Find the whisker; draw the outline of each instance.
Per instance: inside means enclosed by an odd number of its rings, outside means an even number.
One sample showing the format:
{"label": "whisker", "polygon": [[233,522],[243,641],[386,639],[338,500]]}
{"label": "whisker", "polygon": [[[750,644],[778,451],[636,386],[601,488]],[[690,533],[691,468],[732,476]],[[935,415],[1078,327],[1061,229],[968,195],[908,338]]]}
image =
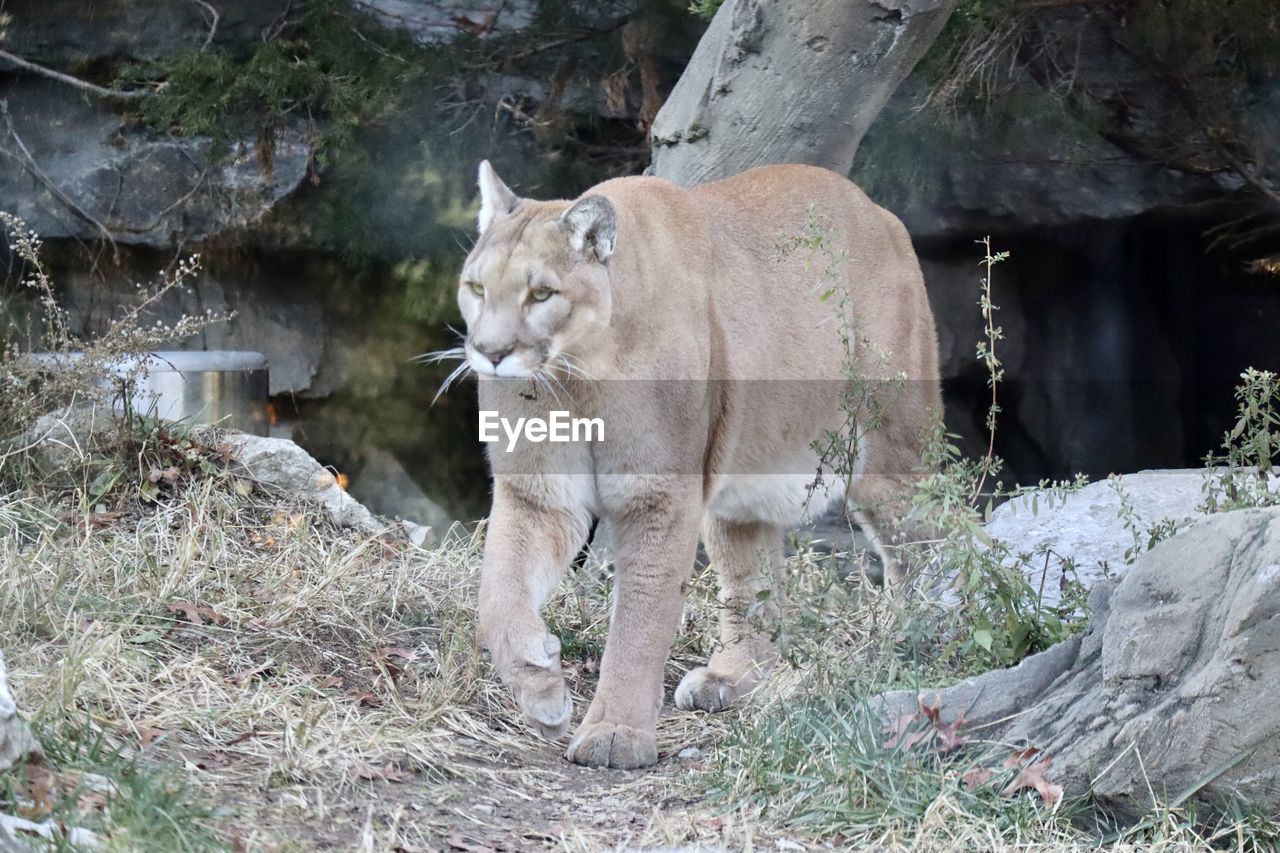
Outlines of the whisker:
{"label": "whisker", "polygon": [[433,398],[431,405],[434,406],[440,397],[447,392],[450,387],[460,378],[470,373],[472,369],[470,363],[464,360],[454,368],[454,369],[444,380]]}
{"label": "whisker", "polygon": [[572,400],[572,395],[569,391],[559,379],[553,375],[547,374],[549,380]]}
{"label": "whisker", "polygon": [[410,359],[411,362],[423,364],[435,364],[443,361],[466,358],[466,353],[465,348],[461,346],[457,346],[448,349],[425,353],[421,354]]}
{"label": "whisker", "polygon": [[572,357],[565,353],[561,353],[556,356],[555,362],[557,366],[562,367],[569,378],[578,378],[588,381],[592,381],[596,378],[587,371],[578,363],[572,360]]}
{"label": "whisker", "polygon": [[555,401],[557,405],[563,405],[563,402],[557,390],[557,385],[562,391],[565,387],[544,370],[537,370],[532,375],[535,384],[546,388]]}

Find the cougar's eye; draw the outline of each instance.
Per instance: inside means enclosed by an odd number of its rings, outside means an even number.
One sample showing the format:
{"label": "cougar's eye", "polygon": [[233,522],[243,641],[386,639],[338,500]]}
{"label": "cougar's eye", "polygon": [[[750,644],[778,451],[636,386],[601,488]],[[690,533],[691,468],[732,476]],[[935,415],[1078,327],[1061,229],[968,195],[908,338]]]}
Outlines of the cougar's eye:
{"label": "cougar's eye", "polygon": [[466,286],[475,296],[483,298],[485,291],[484,285],[476,281],[470,281],[466,283]]}
{"label": "cougar's eye", "polygon": [[544,302],[557,292],[550,288],[541,286],[530,289],[530,297],[537,302]]}

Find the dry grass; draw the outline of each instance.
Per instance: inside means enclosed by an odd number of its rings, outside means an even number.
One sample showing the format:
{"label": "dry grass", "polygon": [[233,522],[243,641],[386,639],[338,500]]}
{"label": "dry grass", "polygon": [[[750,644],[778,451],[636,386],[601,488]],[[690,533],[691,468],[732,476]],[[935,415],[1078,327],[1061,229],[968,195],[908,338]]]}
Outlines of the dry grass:
{"label": "dry grass", "polygon": [[[825,753],[792,726],[799,696],[859,694],[895,676],[884,602],[869,586],[832,582],[827,560],[806,553],[788,562],[786,584],[794,603],[783,636],[788,660],[744,711],[713,717],[668,711],[660,724],[660,766],[645,772],[594,772],[566,764],[560,750],[528,732],[475,644],[473,611],[482,533],[454,529],[440,548],[419,549],[396,534],[373,536],[334,526],[312,508],[251,489],[230,476],[189,473],[151,504],[124,493],[108,511],[87,507],[82,493],[25,491],[0,500],[0,604],[11,677],[20,705],[54,743],[51,765],[114,773],[91,761],[64,762],[60,739],[98,738],[129,767],[162,773],[160,782],[129,788],[164,801],[149,809],[123,809],[89,824],[117,849],[205,849],[222,845],[246,850],[625,849],[643,848],[772,849],[777,845],[862,846],[890,850],[1075,850],[1096,845],[1097,840],[1031,799],[975,803],[929,777],[912,781],[916,802],[881,803],[842,813],[841,793],[769,776],[786,767],[768,741],[786,733],[817,762],[907,778],[871,735],[867,751],[849,743]],[[582,712],[591,693],[608,610],[608,570],[584,566],[573,570],[546,612],[565,647],[565,666]],[[715,615],[710,572],[698,570],[669,674],[669,687],[706,656]],[[1122,849],[1191,850],[1207,845],[1182,815],[1170,814]],[[156,841],[125,820],[153,820],[177,808],[166,779],[187,784],[185,820],[208,829]],[[955,768],[923,767],[918,773],[945,776]],[[759,796],[777,783],[786,795]]]}
{"label": "dry grass", "polygon": [[[428,845],[480,800],[490,799],[493,811],[553,797],[565,801],[560,813],[588,815],[603,790],[615,801],[606,823],[613,824],[623,803],[643,815],[672,775],[690,774],[673,758],[664,774],[598,774],[580,800],[572,790],[577,772],[559,758],[560,749],[529,734],[475,645],[473,611],[482,531],[453,530],[441,548],[419,549],[394,533],[376,537],[335,527],[309,507],[257,492],[245,497],[244,484],[227,477],[193,476],[155,505],[130,501],[121,509],[94,513],[74,494],[52,502],[29,492],[0,499],[0,603],[12,683],[24,712],[49,733],[86,725],[131,759],[177,767],[202,795],[222,808],[218,828],[251,848],[319,846],[329,833],[374,850]],[[589,696],[606,622],[608,583],[596,570],[576,569],[547,612],[566,644],[566,668],[582,711]],[[719,726],[686,714],[665,720],[659,746],[668,755],[709,740]],[[547,839],[579,847],[649,831],[647,826],[601,827],[564,820]],[[682,639],[674,679],[706,653],[692,634]],[[664,822],[652,831],[666,838],[677,832]],[[541,821],[516,809],[510,819]],[[348,810],[375,809],[349,820]]]}

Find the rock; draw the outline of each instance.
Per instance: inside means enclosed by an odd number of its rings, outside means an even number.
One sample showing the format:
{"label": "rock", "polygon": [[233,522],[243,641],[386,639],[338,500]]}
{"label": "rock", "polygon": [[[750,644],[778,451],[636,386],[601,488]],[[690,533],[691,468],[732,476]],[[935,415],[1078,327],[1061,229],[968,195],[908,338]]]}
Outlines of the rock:
{"label": "rock", "polygon": [[373,512],[383,516],[402,519],[440,531],[447,531],[454,521],[446,510],[424,492],[395,457],[385,450],[375,448],[364,453],[364,464],[352,478],[349,491]]}
{"label": "rock", "polygon": [[312,150],[300,125],[282,129],[275,140],[269,168],[265,168],[256,137],[235,140],[222,152],[209,137],[174,137],[123,123],[106,105],[70,87],[42,78],[21,78],[6,94],[13,127],[31,156],[30,160],[8,136],[1,144],[7,156],[0,158],[0,194],[9,210],[47,240],[61,238],[98,239],[104,235],[95,220],[119,243],[167,248],[207,240],[229,230],[250,226],[300,185],[307,172]]}
{"label": "rock", "polygon": [[[78,0],[7,0],[4,11],[11,16],[5,46],[29,60],[69,70],[122,59],[151,60],[165,59],[183,51],[201,48],[210,32],[209,10],[194,2],[175,3],[170,0],[107,0],[86,4]],[[291,0],[218,0],[212,4],[218,12],[217,26],[210,48],[239,48],[260,43],[263,34],[290,12]]]}
{"label": "rock", "polygon": [[60,821],[56,823],[53,819],[37,822],[13,815],[0,814],[0,853],[27,853],[33,849],[19,839],[37,837],[49,841],[51,846],[58,840],[64,839],[74,849],[100,850],[103,845],[95,833],[81,827],[67,826]]}
{"label": "rock", "polygon": [[421,546],[430,538],[431,529],[407,520],[391,525],[381,520],[342,488],[333,474],[290,439],[270,438],[238,433],[219,433],[214,440],[224,447],[241,468],[242,473],[255,483],[294,495],[319,506],[328,518],[335,523],[375,534],[394,529],[403,533],[414,545]]}
{"label": "rock", "polygon": [[[182,349],[256,351],[268,356],[270,395],[311,393],[333,333],[326,309],[306,287],[290,282],[257,267],[228,276],[221,266],[202,269],[187,287],[176,289],[148,307],[147,321],[159,321],[172,326],[182,315],[196,316],[210,310],[219,315],[234,315],[227,321],[210,324],[192,339],[182,342]],[[71,326],[78,334],[89,335],[106,327],[125,310],[135,307],[148,295],[123,276],[101,277],[88,270],[67,272],[58,279],[60,298],[67,309]],[[138,273],[142,277],[154,277],[153,270]],[[146,270],[147,260],[139,260],[139,266]]]}
{"label": "rock", "polygon": [[[1043,571],[1046,603],[1057,604],[1064,580],[1077,580],[1091,589],[1100,578],[1121,573],[1148,548],[1152,532],[1166,526],[1179,529],[1207,515],[1202,509],[1207,474],[1204,469],[1147,470],[1090,484],[1062,499],[1047,492],[1035,492],[1009,501],[995,509],[985,530],[992,538],[1011,549],[1014,554],[1047,554],[1031,563],[1033,587],[1039,588]],[[1064,579],[1064,565],[1073,564],[1074,572]]]}
{"label": "rock", "polygon": [[437,44],[450,41],[465,33],[481,36],[502,35],[523,30],[533,23],[538,10],[538,3],[525,0],[402,0],[351,0],[351,5],[358,10],[369,13],[384,26],[403,31],[417,41],[424,44]]}
{"label": "rock", "polygon": [[291,440],[256,436],[238,433],[218,434],[217,440],[240,466],[243,473],[255,483],[295,495],[320,507],[328,518],[338,524],[372,532],[383,531],[387,526],[379,523],[372,513],[342,489],[333,473],[327,469]]}
{"label": "rock", "polygon": [[[1251,803],[1271,813],[1280,808],[1280,712],[1274,689],[1280,682],[1280,508],[1235,511],[1206,517],[1143,555],[1117,583],[1101,583],[1091,598],[1092,618],[1087,634],[1027,660],[1014,670],[989,673],[935,693],[946,722],[963,710],[969,727],[984,727],[983,739],[1017,747],[1031,744],[1054,760],[1045,778],[1064,786],[1068,796],[1091,793],[1102,810],[1129,821],[1184,796],[1198,805],[1201,816],[1218,812],[1228,803]],[[935,692],[895,691],[878,698],[887,719],[915,709],[917,701],[934,702]],[[1006,745],[985,757],[995,765],[1009,753]]]}
{"label": "rock", "polygon": [[820,554],[833,555],[835,570],[841,578],[864,571],[872,582],[878,584],[883,582],[883,567],[866,534],[848,518],[837,503],[827,508],[823,513],[810,515],[799,525],[790,531],[787,537],[786,550],[787,555],[795,554],[798,547],[804,547]]}
{"label": "rock", "polygon": [[40,474],[42,481],[54,485],[70,487],[80,482],[84,462],[88,459],[94,445],[103,437],[118,430],[121,423],[109,406],[88,403],[76,405],[40,416],[28,431],[25,440],[32,448],[31,458]]}
{"label": "rock", "polygon": [[[421,44],[432,45],[444,44],[465,35],[487,38],[506,36],[528,29],[547,14],[539,0],[347,0],[352,8],[370,15],[383,26],[402,31]],[[623,19],[644,5],[634,0],[605,0],[601,2],[574,6],[574,25],[580,28],[600,27],[606,23]]]}
{"label": "rock", "polygon": [[25,723],[18,716],[17,706],[8,686],[6,666],[2,651],[0,652],[0,771],[6,770],[24,759],[41,758],[43,754],[39,743],[34,739]]}
{"label": "rock", "polygon": [[[1197,126],[1165,81],[1130,44],[1131,35],[1123,15],[1096,14],[1069,4],[1034,13],[1034,34],[1019,52],[1020,60],[992,59],[991,97],[964,97],[951,106],[917,110],[938,85],[936,64],[918,68],[896,92],[864,140],[853,174],[878,202],[898,214],[915,239],[959,236],[969,239],[1002,227],[1060,226],[1088,221],[1121,219],[1219,198],[1240,188],[1242,180],[1221,162],[1194,161],[1170,149],[1202,138],[1203,126]],[[1280,100],[1263,74],[1253,86],[1250,125],[1263,140],[1280,119]],[[1069,78],[1069,94],[1053,90]]]}

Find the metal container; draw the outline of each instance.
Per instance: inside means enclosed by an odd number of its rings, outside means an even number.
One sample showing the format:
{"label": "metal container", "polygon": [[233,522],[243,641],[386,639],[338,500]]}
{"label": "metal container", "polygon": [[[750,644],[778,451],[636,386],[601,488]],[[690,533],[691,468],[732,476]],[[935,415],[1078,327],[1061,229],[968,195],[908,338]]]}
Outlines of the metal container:
{"label": "metal container", "polygon": [[267,435],[269,428],[269,376],[267,359],[262,353],[247,351],[161,351],[142,356],[142,369],[135,380],[132,407],[136,411],[169,420],[200,424],[215,424],[258,435]]}
{"label": "metal container", "polygon": [[[113,368],[122,377],[134,376],[129,401],[132,409],[138,413],[191,424],[219,425],[258,435],[267,435],[269,428],[269,375],[267,359],[262,353],[249,351],[158,351],[121,360]],[[55,354],[38,354],[35,358],[54,365],[63,356]],[[70,358],[82,357],[80,353],[71,353]]]}

